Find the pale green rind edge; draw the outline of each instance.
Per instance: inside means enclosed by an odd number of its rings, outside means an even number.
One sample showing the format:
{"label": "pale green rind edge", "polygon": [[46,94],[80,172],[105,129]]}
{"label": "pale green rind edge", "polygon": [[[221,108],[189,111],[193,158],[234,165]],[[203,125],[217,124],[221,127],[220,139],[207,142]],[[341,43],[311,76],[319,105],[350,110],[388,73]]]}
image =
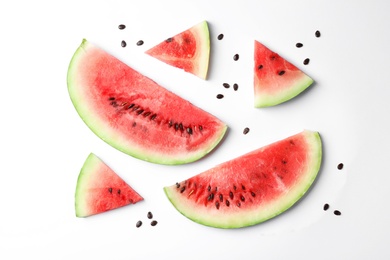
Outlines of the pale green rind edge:
{"label": "pale green rind edge", "polygon": [[260,108],[274,106],[282,103],[292,99],[297,96],[301,93],[311,85],[313,84],[314,80],[310,77],[307,75],[303,73],[303,74],[302,78],[287,90],[283,91],[278,94],[272,95],[258,95],[255,99],[254,105],[256,108]]}
{"label": "pale green rind edge", "polygon": [[199,77],[205,80],[207,78],[209,65],[210,57],[210,35],[207,21],[204,21],[195,26],[198,36],[200,36],[201,42],[201,47],[200,56],[198,59],[198,72],[195,74]]}
{"label": "pale green rind edge", "polygon": [[87,192],[85,188],[93,174],[102,162],[95,154],[91,153],[90,153],[83,165],[79,174],[76,187],[75,198],[75,212],[77,217],[84,217],[88,216],[88,214],[85,210],[87,206],[86,203],[85,197]]}
{"label": "pale green rind edge", "polygon": [[179,203],[180,197],[175,196],[175,192],[173,186],[165,187],[163,188],[166,195],[172,204],[181,214],[195,222],[203,225],[217,228],[230,229],[246,227],[258,224],[264,222],[281,214],[290,208],[303,197],[310,188],[315,180],[321,167],[322,157],[322,142],[319,133],[306,130],[304,131],[311,148],[312,159],[308,167],[308,170],[305,175],[306,176],[305,181],[301,183],[301,185],[295,187],[294,191],[289,198],[285,198],[274,203],[266,210],[260,207],[257,211],[249,212],[244,212],[222,222],[220,218],[209,218],[204,214],[200,213],[201,210],[194,208],[190,209],[185,207],[181,208]]}
{"label": "pale green rind edge", "polygon": [[79,115],[86,125],[101,139],[113,147],[126,154],[145,161],[159,164],[170,165],[175,165],[191,163],[200,159],[212,151],[219,143],[223,138],[227,129],[227,125],[221,123],[220,131],[215,133],[213,140],[205,149],[196,153],[192,153],[190,156],[176,157],[165,157],[160,154],[153,154],[149,152],[141,147],[127,147],[122,145],[122,142],[110,133],[111,129],[107,129],[103,124],[99,123],[99,120],[94,120],[93,115],[83,103],[81,99],[81,95],[78,94],[76,84],[74,81],[74,76],[76,72],[76,65],[82,57],[83,53],[89,50],[90,43],[85,39],[83,39],[81,44],[78,48],[73,56],[69,65],[67,77],[68,90],[71,100]]}

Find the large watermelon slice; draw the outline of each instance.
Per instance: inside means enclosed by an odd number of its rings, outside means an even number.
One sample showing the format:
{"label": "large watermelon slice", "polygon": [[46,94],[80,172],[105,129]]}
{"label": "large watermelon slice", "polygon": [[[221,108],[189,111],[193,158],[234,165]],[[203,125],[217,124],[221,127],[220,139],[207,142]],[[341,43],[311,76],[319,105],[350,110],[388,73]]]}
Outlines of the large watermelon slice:
{"label": "large watermelon slice", "polygon": [[294,65],[256,40],[255,42],[254,49],[254,101],[255,107],[265,107],[277,105],[293,98],[305,90],[313,83],[313,79],[311,78]]}
{"label": "large watermelon slice", "polygon": [[217,118],[167,90],[101,49],[95,46],[86,40],[84,40],[73,56],[68,71],[68,88],[71,99],[78,113],[91,130],[107,143],[128,154],[146,161],[163,164],[179,164],[191,162],[199,159],[211,151],[220,141],[224,136],[227,126]]}
{"label": "large watermelon slice", "polygon": [[98,157],[95,154],[91,153],[87,158],[80,172],[77,183],[75,198],[75,208],[77,217],[85,217],[101,213],[127,205],[136,203],[144,199]]}
{"label": "large watermelon slice", "polygon": [[146,51],[147,54],[161,61],[195,75],[203,79],[206,79],[209,65],[210,43],[208,25],[206,21],[200,23],[178,34],[163,41],[157,45]]}
{"label": "large watermelon slice", "polygon": [[226,162],[186,180],[164,188],[165,193],[177,210],[190,219],[201,224],[221,228],[238,228],[257,224],[272,218],[288,209],[304,195],[315,179],[320,168],[322,156],[322,146],[319,133],[306,130],[300,133],[248,153],[237,158]]}

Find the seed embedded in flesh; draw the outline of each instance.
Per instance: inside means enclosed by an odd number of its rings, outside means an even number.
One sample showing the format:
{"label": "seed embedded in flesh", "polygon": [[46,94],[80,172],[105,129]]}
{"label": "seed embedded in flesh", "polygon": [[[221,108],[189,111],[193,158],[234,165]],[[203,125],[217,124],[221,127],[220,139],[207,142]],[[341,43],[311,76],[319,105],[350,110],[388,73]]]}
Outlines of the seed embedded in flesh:
{"label": "seed embedded in flesh", "polygon": [[139,40],[136,44],[138,46],[140,46],[144,44],[144,41],[143,40]]}
{"label": "seed embedded in flesh", "polygon": [[247,126],[243,131],[244,136],[245,135],[249,133],[250,130]]}
{"label": "seed embedded in flesh", "polygon": [[222,99],[224,96],[225,95],[219,94],[215,97],[217,97],[217,99]]}
{"label": "seed embedded in flesh", "polygon": [[121,192],[121,190],[119,188],[117,192],[119,195]]}
{"label": "seed embedded in flesh", "polygon": [[173,38],[171,37],[167,39],[166,40],[167,44],[168,43],[173,41]]}
{"label": "seed embedded in flesh", "polygon": [[338,210],[335,210],[334,213],[335,215],[340,216],[341,214],[342,213]]}
{"label": "seed embedded in flesh", "polygon": [[131,103],[133,104],[131,104],[126,108],[129,109],[133,108],[135,104]]}
{"label": "seed embedded in flesh", "polygon": [[122,40],[121,45],[122,47],[126,47],[127,44],[126,41]]}
{"label": "seed embedded in flesh", "polygon": [[342,170],[344,166],[343,163],[339,163],[337,167],[337,169]]}
{"label": "seed embedded in flesh", "polygon": [[230,191],[229,194],[230,199],[233,199],[233,192]]}
{"label": "seed embedded in flesh", "polygon": [[218,40],[222,40],[224,36],[224,34],[219,34],[217,38]]}
{"label": "seed embedded in flesh", "polygon": [[233,60],[236,61],[239,59],[239,54],[235,54],[233,57]]}
{"label": "seed embedded in flesh", "polygon": [[263,68],[263,65],[259,65],[258,67],[258,71],[259,70]]}
{"label": "seed embedded in flesh", "polygon": [[220,205],[218,201],[216,201],[215,205],[217,209],[219,209]]}
{"label": "seed embedded in flesh", "polygon": [[238,89],[238,84],[236,83],[234,83],[233,86],[234,91],[237,91]]}
{"label": "seed embedded in flesh", "polygon": [[136,226],[138,228],[142,226],[142,221],[137,221]]}
{"label": "seed embedded in flesh", "polygon": [[111,194],[112,192],[112,188],[108,188],[108,190]]}
{"label": "seed embedded in flesh", "polygon": [[277,74],[281,76],[285,74],[285,71],[283,70],[279,72],[279,73]]}
{"label": "seed embedded in flesh", "polygon": [[229,200],[226,200],[225,205],[226,203],[226,207],[227,205],[229,208],[230,204]]}
{"label": "seed embedded in flesh", "polygon": [[325,205],[324,203],[323,210],[325,211],[329,209],[329,205],[327,202]]}
{"label": "seed embedded in flesh", "polygon": [[154,220],[151,222],[151,226],[155,226],[159,223],[155,220]]}
{"label": "seed embedded in flesh", "polygon": [[256,195],[252,190],[251,193],[252,197],[255,197]]}
{"label": "seed embedded in flesh", "polygon": [[208,198],[208,201],[210,201],[214,199],[214,194],[212,193],[208,196],[207,200]]}
{"label": "seed embedded in flesh", "polygon": [[110,102],[111,101],[115,100],[115,97],[109,97]]}
{"label": "seed embedded in flesh", "polygon": [[155,114],[153,114],[150,119],[153,120],[158,116]]}
{"label": "seed embedded in flesh", "polygon": [[153,217],[153,214],[149,211],[147,214],[147,218],[150,219],[154,218]]}
{"label": "seed embedded in flesh", "polygon": [[318,29],[315,33],[315,35],[317,38],[321,36],[320,30],[319,32]]}
{"label": "seed embedded in flesh", "polygon": [[296,47],[299,48],[303,47],[303,44],[301,43],[296,43]]}
{"label": "seed embedded in flesh", "polygon": [[181,194],[182,193],[185,191],[186,187],[184,185],[180,190]]}
{"label": "seed embedded in flesh", "polygon": [[230,88],[230,84],[226,83],[223,83],[223,86],[226,88]]}
{"label": "seed embedded in flesh", "polygon": [[241,197],[241,201],[245,201],[245,198],[242,194]]}
{"label": "seed embedded in flesh", "polygon": [[219,196],[220,201],[222,202],[223,200],[223,195],[221,193]]}
{"label": "seed embedded in flesh", "polygon": [[126,28],[127,27],[123,24],[121,24],[117,27],[121,30],[122,30]]}
{"label": "seed embedded in flesh", "polygon": [[309,57],[308,59],[307,57],[303,62],[304,65],[308,65],[310,61]]}
{"label": "seed embedded in flesh", "polygon": [[180,188],[180,184],[178,183],[176,183],[176,187],[179,188]]}
{"label": "seed embedded in flesh", "polygon": [[193,133],[192,128],[189,127],[186,129],[187,133],[191,135]]}
{"label": "seed embedded in flesh", "polygon": [[209,191],[211,191],[211,186],[209,185],[207,189]]}

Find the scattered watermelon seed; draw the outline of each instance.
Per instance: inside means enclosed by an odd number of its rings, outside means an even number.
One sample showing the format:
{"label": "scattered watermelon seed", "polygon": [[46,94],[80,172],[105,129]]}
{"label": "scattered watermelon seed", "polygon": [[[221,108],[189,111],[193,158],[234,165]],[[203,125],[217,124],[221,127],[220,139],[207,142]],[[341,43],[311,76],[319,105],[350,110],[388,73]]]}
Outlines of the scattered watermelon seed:
{"label": "scattered watermelon seed", "polygon": [[308,65],[310,61],[309,57],[308,59],[307,57],[303,62],[304,65]]}
{"label": "scattered watermelon seed", "polygon": [[285,71],[283,70],[279,72],[279,73],[277,74],[281,76],[285,74]]}
{"label": "scattered watermelon seed", "polygon": [[123,40],[122,39],[121,45],[122,47],[126,47],[127,43]]}
{"label": "scattered watermelon seed", "polygon": [[245,190],[246,189],[244,185],[242,185],[242,189]]}
{"label": "scattered watermelon seed", "polygon": [[158,222],[155,220],[154,219],[151,223],[151,226],[156,226]]}
{"label": "scattered watermelon seed", "polygon": [[234,83],[233,86],[234,91],[237,91],[238,89],[238,84],[236,83]]}
{"label": "scattered watermelon seed", "polygon": [[218,201],[216,201],[215,205],[217,209],[219,209],[220,205]]}
{"label": "scattered watermelon seed", "polygon": [[233,60],[236,61],[239,59],[239,54],[235,54],[233,57]]}
{"label": "scattered watermelon seed", "polygon": [[187,133],[191,135],[193,132],[191,128],[189,127],[186,129]]}
{"label": "scattered watermelon seed", "polygon": [[259,70],[263,68],[263,65],[259,65],[258,67],[258,71]]}
{"label": "scattered watermelon seed", "polygon": [[178,183],[176,183],[176,187],[179,188],[180,188],[180,184]]}
{"label": "scattered watermelon seed", "polygon": [[251,190],[251,195],[254,197],[257,195],[252,191]]}
{"label": "scattered watermelon seed", "polygon": [[209,191],[211,191],[211,186],[209,185],[207,189]]}
{"label": "scattered watermelon seed", "polygon": [[136,226],[138,228],[142,225],[142,221],[137,221]]}
{"label": "scattered watermelon seed", "polygon": [[157,115],[155,114],[154,113],[151,117],[151,120],[154,120],[155,119]]}
{"label": "scattered watermelon seed", "polygon": [[224,96],[225,95],[219,94],[215,97],[217,97],[217,99],[222,99]]}
{"label": "scattered watermelon seed", "polygon": [[315,33],[315,35],[317,38],[321,36],[320,30],[319,32],[318,29]]}
{"label": "scattered watermelon seed", "polygon": [[241,195],[241,201],[245,201],[245,197]]}
{"label": "scattered watermelon seed", "polygon": [[208,201],[212,201],[214,198],[214,194],[212,193],[211,192],[207,199]]}
{"label": "scattered watermelon seed", "polygon": [[226,203],[226,207],[227,205],[229,208],[230,204],[229,200],[226,200],[225,205]]}
{"label": "scattered watermelon seed", "polygon": [[338,210],[335,210],[334,213],[335,215],[340,216],[341,214],[342,213]]}
{"label": "scattered watermelon seed", "polygon": [[185,186],[181,188],[180,191],[182,194],[185,190]]}
{"label": "scattered watermelon seed", "polygon": [[230,191],[229,194],[230,199],[233,199],[233,192]]}
{"label": "scattered watermelon seed", "polygon": [[222,40],[224,36],[223,34],[219,34],[217,38],[218,40]]}
{"label": "scattered watermelon seed", "polygon": [[136,44],[138,46],[140,46],[144,44],[144,41],[143,40],[139,40]]}
{"label": "scattered watermelon seed", "polygon": [[245,135],[249,133],[250,130],[247,126],[243,131],[244,136]]}
{"label": "scattered watermelon seed", "polygon": [[303,44],[301,43],[296,43],[296,47],[299,48],[303,47]]}
{"label": "scattered watermelon seed", "polygon": [[337,167],[339,170],[343,169],[344,166],[343,163],[339,163]]}
{"label": "scattered watermelon seed", "polygon": [[130,104],[128,108],[129,109],[133,108],[135,104]]}
{"label": "scattered watermelon seed", "polygon": [[108,190],[111,194],[112,192],[112,188],[109,188]]}
{"label": "scattered watermelon seed", "polygon": [[327,204],[324,204],[323,209],[325,211],[329,209],[329,204],[325,203]]}
{"label": "scattered watermelon seed", "polygon": [[227,83],[223,83],[223,86],[226,88],[230,88],[230,85]]}
{"label": "scattered watermelon seed", "polygon": [[110,101],[115,100],[115,97],[109,97],[109,99]]}
{"label": "scattered watermelon seed", "polygon": [[150,219],[154,218],[153,217],[153,214],[149,211],[147,214],[147,218]]}
{"label": "scattered watermelon seed", "polygon": [[219,196],[220,201],[222,202],[223,200],[223,195],[221,193]]}
{"label": "scattered watermelon seed", "polygon": [[233,184],[233,189],[236,190],[238,188],[234,185]]}
{"label": "scattered watermelon seed", "polygon": [[122,30],[126,28],[127,27],[123,24],[121,24],[117,27],[121,30]]}
{"label": "scattered watermelon seed", "polygon": [[173,38],[169,37],[171,38],[166,39],[166,43],[167,41],[168,43],[173,41]]}
{"label": "scattered watermelon seed", "polygon": [[151,113],[152,112],[147,112],[145,113],[144,114],[145,118],[146,117],[150,115]]}
{"label": "scattered watermelon seed", "polygon": [[183,125],[181,122],[179,125],[179,128],[182,132],[184,130]]}

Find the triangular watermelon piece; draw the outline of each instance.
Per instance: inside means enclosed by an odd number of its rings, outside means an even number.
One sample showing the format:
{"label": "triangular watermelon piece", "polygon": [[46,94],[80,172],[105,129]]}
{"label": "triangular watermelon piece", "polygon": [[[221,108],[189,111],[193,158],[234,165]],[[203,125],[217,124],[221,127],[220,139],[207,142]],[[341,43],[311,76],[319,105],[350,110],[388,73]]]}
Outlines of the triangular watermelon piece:
{"label": "triangular watermelon piece", "polygon": [[313,83],[313,79],[311,78],[294,65],[286,60],[277,53],[274,52],[259,42],[255,40],[254,53],[254,103],[255,107],[265,107],[277,105],[293,98],[301,93]]}
{"label": "triangular watermelon piece", "polygon": [[206,79],[209,65],[210,47],[210,39],[208,25],[206,21],[204,21],[174,36],[167,39],[146,51],[147,54],[172,66],[182,69],[187,72],[191,73],[203,79]]}
{"label": "triangular watermelon piece", "polygon": [[75,197],[75,208],[77,217],[85,217],[97,214],[121,207],[130,204],[134,204],[144,199],[99,158],[95,154],[91,153],[87,158],[82,168],[78,178]]}

